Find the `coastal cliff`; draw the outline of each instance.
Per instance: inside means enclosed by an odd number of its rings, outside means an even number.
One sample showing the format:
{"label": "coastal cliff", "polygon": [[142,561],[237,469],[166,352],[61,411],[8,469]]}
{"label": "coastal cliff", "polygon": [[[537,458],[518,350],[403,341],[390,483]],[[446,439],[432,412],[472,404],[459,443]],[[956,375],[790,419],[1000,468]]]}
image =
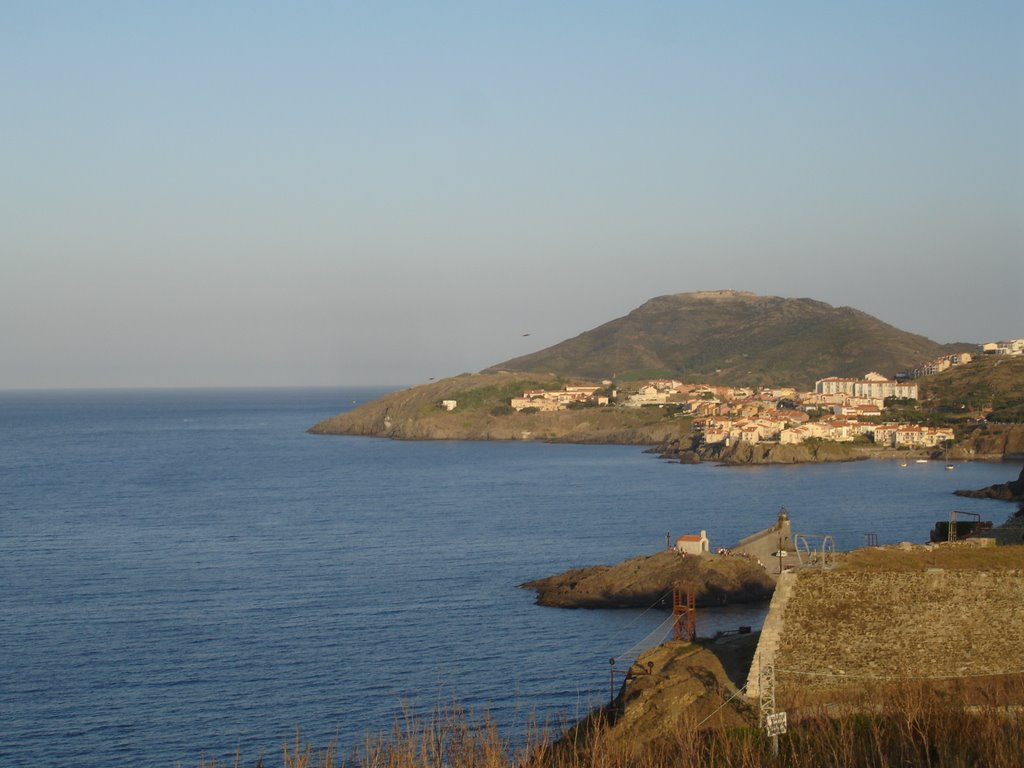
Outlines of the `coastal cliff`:
{"label": "coastal cliff", "polygon": [[[640,445],[655,445],[690,432],[690,420],[673,418],[660,408],[593,408],[534,413],[510,411],[508,400],[528,389],[562,386],[563,380],[551,374],[499,374],[466,374],[390,393],[352,410],[321,421],[308,430],[314,434],[372,436],[403,440],[533,440],[556,442]],[[449,412],[441,405],[447,400],[458,404]]]}
{"label": "coastal cliff", "polygon": [[809,441],[799,444],[757,443],[736,442],[731,445],[720,444],[692,446],[693,440],[689,436],[683,439],[672,439],[650,450],[665,459],[687,464],[708,461],[728,465],[796,464],[801,463],[854,461],[868,458],[867,454],[846,443],[822,441]]}
{"label": "coastal cliff", "polygon": [[1019,458],[1024,460],[1024,424],[997,424],[991,423],[975,427],[968,432],[949,450],[948,458],[956,461],[973,460],[999,461]]}

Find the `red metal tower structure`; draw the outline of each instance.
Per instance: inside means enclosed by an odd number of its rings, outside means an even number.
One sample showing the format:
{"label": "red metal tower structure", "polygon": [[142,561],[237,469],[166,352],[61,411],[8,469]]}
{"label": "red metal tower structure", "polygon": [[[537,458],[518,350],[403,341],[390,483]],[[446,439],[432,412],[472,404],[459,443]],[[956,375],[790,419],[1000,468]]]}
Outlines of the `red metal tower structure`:
{"label": "red metal tower structure", "polygon": [[693,642],[696,638],[696,608],[695,603],[697,589],[695,583],[677,582],[673,584],[673,640],[686,640]]}

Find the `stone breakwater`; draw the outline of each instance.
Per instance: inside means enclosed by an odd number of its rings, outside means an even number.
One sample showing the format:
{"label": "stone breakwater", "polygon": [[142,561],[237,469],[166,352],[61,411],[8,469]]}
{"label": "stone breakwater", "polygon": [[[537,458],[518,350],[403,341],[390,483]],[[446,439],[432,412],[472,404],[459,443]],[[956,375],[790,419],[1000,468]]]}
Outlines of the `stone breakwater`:
{"label": "stone breakwater", "polygon": [[895,679],[982,676],[1022,673],[1024,665],[1024,569],[964,571],[936,569],[919,572],[881,572],[809,571],[796,574],[793,588],[786,601],[774,659],[779,689],[832,689]]}

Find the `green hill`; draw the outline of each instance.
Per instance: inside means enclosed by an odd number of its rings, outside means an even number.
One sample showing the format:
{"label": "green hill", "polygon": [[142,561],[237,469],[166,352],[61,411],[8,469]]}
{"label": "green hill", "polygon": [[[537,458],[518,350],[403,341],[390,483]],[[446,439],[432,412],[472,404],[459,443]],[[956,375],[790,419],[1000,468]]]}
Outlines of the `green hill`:
{"label": "green hill", "polygon": [[[321,421],[310,429],[310,433],[376,436],[409,440],[536,440],[562,442],[652,445],[663,443],[690,434],[690,419],[675,417],[671,409],[651,408],[590,408],[549,412],[514,412],[508,407],[509,398],[521,395],[525,389],[559,389],[569,382],[551,375],[539,374],[523,375],[507,374],[466,374],[390,393],[352,410]],[[455,400],[458,406],[450,412],[440,406],[443,400]]]}
{"label": "green hill", "polygon": [[980,356],[967,365],[957,366],[935,375],[918,379],[921,403],[926,408],[951,415],[984,416],[995,422],[1024,422],[1024,357],[996,356]]}
{"label": "green hill", "polygon": [[854,308],[833,306],[815,300],[771,297],[736,291],[711,291],[655,297],[626,315],[546,349],[497,364],[487,371],[542,371],[597,380],[643,378],[662,376],[736,385],[785,385],[809,389],[816,379],[828,376],[860,376],[872,370],[891,376],[898,371],[943,354],[975,348],[972,344],[939,344],[923,336],[907,333]]}

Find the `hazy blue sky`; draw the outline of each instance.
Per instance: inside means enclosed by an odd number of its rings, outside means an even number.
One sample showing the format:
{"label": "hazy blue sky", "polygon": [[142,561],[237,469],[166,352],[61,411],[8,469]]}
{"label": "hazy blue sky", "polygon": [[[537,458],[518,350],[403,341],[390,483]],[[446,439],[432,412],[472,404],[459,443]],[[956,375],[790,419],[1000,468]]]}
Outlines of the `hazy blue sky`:
{"label": "hazy blue sky", "polygon": [[0,387],[239,385],[414,383],[484,367],[576,335],[662,294],[726,287],[849,305],[941,342],[1024,336],[1024,2],[462,2],[4,2],[0,28]]}

